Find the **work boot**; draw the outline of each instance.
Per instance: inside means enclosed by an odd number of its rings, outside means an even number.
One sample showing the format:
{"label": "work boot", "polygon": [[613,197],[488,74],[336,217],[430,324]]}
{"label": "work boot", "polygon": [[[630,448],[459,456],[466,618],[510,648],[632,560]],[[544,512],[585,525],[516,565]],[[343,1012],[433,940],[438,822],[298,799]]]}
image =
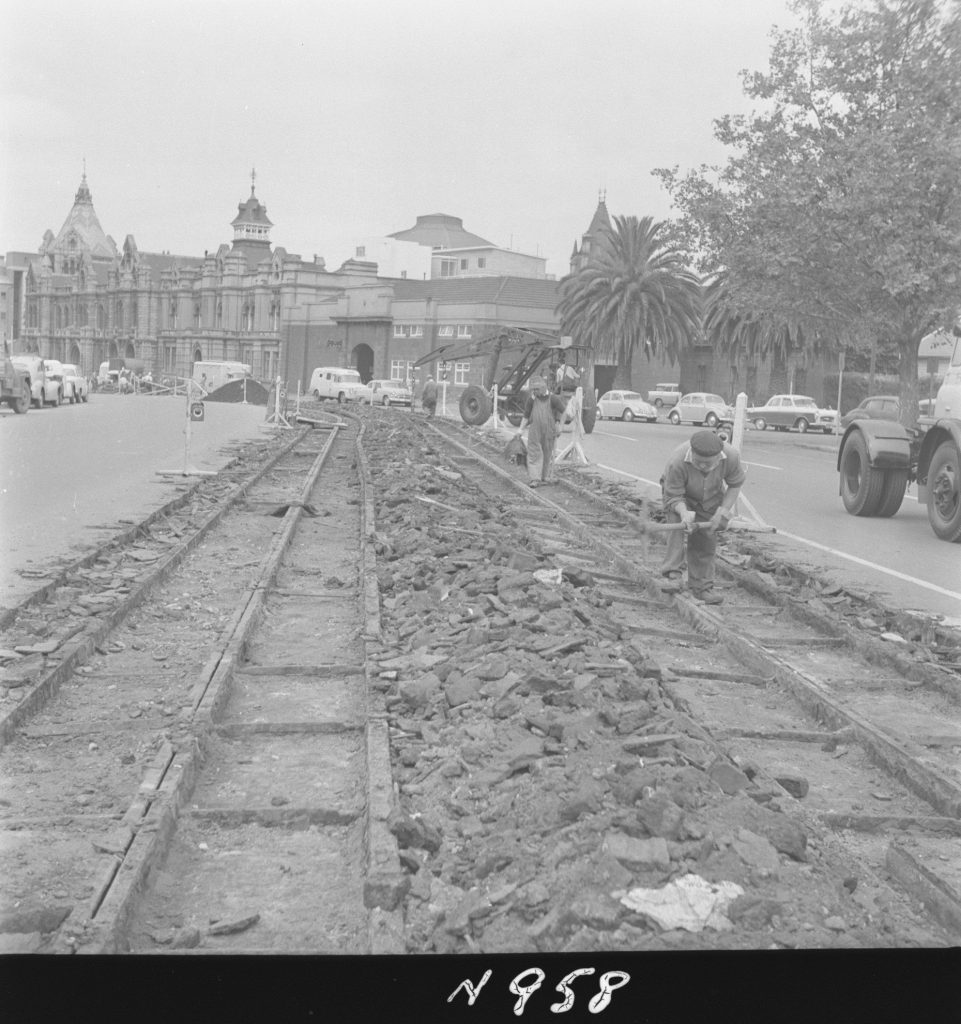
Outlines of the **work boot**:
{"label": "work boot", "polygon": [[718,605],[723,603],[723,596],[712,589],[707,589],[693,595],[705,604],[712,605]]}

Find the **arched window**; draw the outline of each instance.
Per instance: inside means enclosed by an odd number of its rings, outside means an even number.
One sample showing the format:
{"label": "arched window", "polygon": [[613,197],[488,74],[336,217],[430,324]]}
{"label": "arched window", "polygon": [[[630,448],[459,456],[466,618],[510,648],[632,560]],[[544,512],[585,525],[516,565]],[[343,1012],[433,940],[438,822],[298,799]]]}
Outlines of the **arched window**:
{"label": "arched window", "polygon": [[193,308],[193,325],[195,328],[199,328],[201,324],[201,307],[199,302],[195,302]]}
{"label": "arched window", "polygon": [[177,303],[176,299],[171,299],[168,306],[168,327],[174,329],[177,327],[178,316],[177,309]]}
{"label": "arched window", "polygon": [[215,322],[217,327],[221,327],[223,322],[223,304],[221,300],[218,300],[216,305]]}

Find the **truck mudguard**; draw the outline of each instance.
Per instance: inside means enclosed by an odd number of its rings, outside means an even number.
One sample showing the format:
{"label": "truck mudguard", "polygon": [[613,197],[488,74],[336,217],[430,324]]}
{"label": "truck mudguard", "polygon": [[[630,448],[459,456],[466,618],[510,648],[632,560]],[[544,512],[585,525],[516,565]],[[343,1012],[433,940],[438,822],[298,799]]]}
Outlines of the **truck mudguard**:
{"label": "truck mudguard", "polygon": [[928,427],[923,439],[918,459],[917,475],[919,480],[922,484],[926,483],[929,464],[934,453],[944,441],[952,440],[959,451],[961,451],[961,420],[942,418]]}
{"label": "truck mudguard", "polygon": [[837,468],[840,473],[842,453],[849,437],[856,432],[861,432],[867,447],[869,464],[872,468],[883,469],[911,469],[911,436],[904,426],[894,421],[865,419],[854,421],[847,428],[838,451]]}

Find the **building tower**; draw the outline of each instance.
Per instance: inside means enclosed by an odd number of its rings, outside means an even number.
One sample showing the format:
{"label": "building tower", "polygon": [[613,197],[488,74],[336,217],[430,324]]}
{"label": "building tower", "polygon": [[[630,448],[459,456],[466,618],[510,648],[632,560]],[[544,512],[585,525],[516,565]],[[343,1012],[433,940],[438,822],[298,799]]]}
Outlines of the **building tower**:
{"label": "building tower", "polygon": [[581,244],[579,249],[576,240],[570,259],[570,273],[575,274],[589,261],[604,234],[609,234],[613,231],[606,205],[606,190],[600,189],[599,194],[598,204],[589,227],[582,237]]}
{"label": "building tower", "polygon": [[248,266],[255,267],[263,258],[269,258],[271,250],[270,229],[273,225],[267,216],[267,208],[259,202],[255,194],[256,170],[251,170],[251,193],[247,200],[238,206],[238,214],[231,223],[234,230],[232,250],[243,252],[248,259]]}

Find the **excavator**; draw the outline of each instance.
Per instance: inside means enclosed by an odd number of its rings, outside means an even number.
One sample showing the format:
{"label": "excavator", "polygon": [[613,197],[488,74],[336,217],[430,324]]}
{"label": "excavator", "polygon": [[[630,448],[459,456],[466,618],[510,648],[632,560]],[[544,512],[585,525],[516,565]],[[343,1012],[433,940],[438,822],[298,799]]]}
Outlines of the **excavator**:
{"label": "excavator", "polygon": [[[415,369],[433,363],[447,363],[483,358],[487,359],[482,385],[471,384],[462,393],[459,404],[460,417],[469,425],[481,425],[489,420],[493,411],[493,399],[495,384],[499,414],[516,427],[520,424],[529,393],[528,383],[533,376],[545,376],[552,391],[561,391],[562,397],[572,397],[577,386],[583,387],[582,422],[584,433],[592,433],[596,419],[596,399],[593,382],[593,350],[574,345],[571,338],[557,333],[514,326],[502,326],[476,340],[449,343],[436,348],[415,362]],[[567,372],[557,373],[561,367],[569,368]]]}

